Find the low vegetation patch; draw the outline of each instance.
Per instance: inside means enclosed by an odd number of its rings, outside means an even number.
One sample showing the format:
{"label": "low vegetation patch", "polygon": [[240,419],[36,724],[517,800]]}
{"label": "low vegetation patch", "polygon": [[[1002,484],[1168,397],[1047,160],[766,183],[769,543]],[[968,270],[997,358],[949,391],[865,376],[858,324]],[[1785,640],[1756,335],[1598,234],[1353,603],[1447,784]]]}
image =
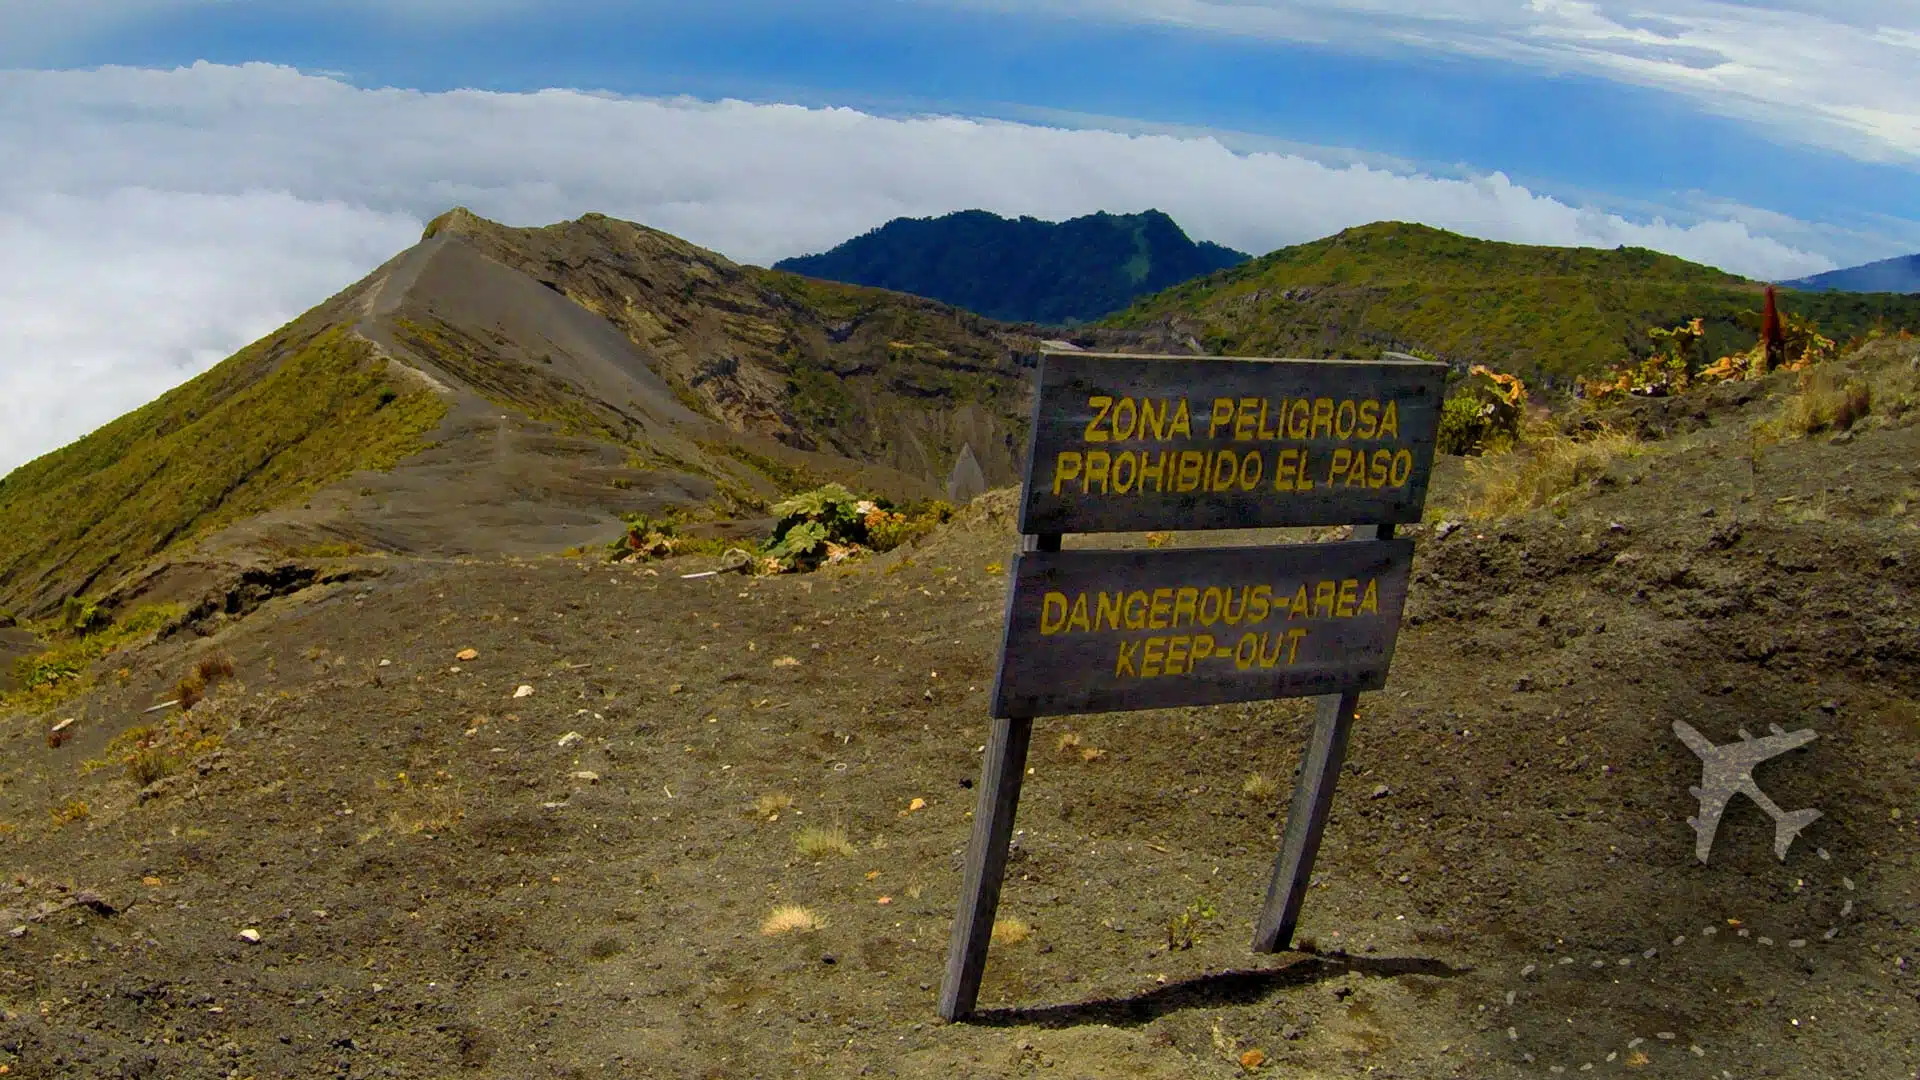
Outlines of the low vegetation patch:
{"label": "low vegetation patch", "polygon": [[209,689],[235,674],[232,660],[223,654],[202,658],[180,679],[175,688],[176,699],[182,711],[190,710],[204,698]]}
{"label": "low vegetation patch", "polygon": [[37,710],[63,703],[90,685],[93,662],[132,646],[178,621],[186,613],[183,605],[147,605],[136,608],[120,619],[112,620],[94,602],[70,600],[61,613],[64,627],[50,631],[56,642],[47,650],[15,660],[14,673],[16,689],[0,698],[0,709]]}
{"label": "low vegetation patch", "polygon": [[1577,437],[1556,433],[1542,433],[1505,452],[1470,459],[1468,466],[1470,493],[1465,510],[1474,518],[1499,518],[1550,505],[1559,505],[1567,496],[1607,475],[1616,462],[1644,454],[1646,445],[1631,435],[1603,428],[1600,432]]}
{"label": "low vegetation patch", "polygon": [[990,941],[992,945],[1009,946],[1021,944],[1031,937],[1033,929],[1029,922],[1017,917],[1009,916],[996,919],[990,934]]}
{"label": "low vegetation patch", "polygon": [[160,723],[136,725],[122,732],[109,741],[100,758],[87,760],[80,765],[83,774],[118,767],[135,788],[142,789],[185,769],[222,746],[231,721],[216,709],[210,707],[190,713],[178,713]]}
{"label": "low vegetation patch", "polygon": [[1179,913],[1169,919],[1167,926],[1168,950],[1173,951],[1191,949],[1204,929],[1218,917],[1217,906],[1205,898],[1197,898]]}
{"label": "low vegetation patch", "polygon": [[953,517],[954,507],[938,500],[915,507],[896,509],[882,500],[862,499],[840,484],[829,484],[787,499],[773,507],[777,520],[772,534],[762,548],[761,568],[765,573],[807,570],[844,560],[867,550],[884,552],[916,541]]}
{"label": "low vegetation patch", "polygon": [[608,546],[609,557],[614,560],[663,558],[676,555],[701,554],[725,556],[738,549],[741,569],[764,574],[807,571],[872,552],[884,552],[915,543],[952,518],[956,510],[943,500],[897,508],[884,500],[862,498],[835,482],[792,496],[772,507],[776,520],[771,534],[750,553],[733,541],[685,536],[683,516],[628,515],[626,532]]}
{"label": "low vegetation patch", "polygon": [[807,908],[796,905],[786,905],[776,908],[762,923],[760,929],[763,935],[772,936],[796,932],[813,932],[824,926],[824,921]]}
{"label": "low vegetation patch", "polygon": [[57,828],[85,820],[90,816],[90,805],[82,800],[75,799],[51,810],[50,816],[53,826]]}
{"label": "low vegetation patch", "polygon": [[[1654,347],[1645,358],[1618,363],[1596,378],[1578,380],[1583,398],[1600,403],[1632,395],[1658,397],[1683,393],[1694,387],[1762,377],[1768,373],[1766,347],[1762,342],[1707,363],[1707,330],[1701,318],[1677,326],[1651,328],[1648,333]],[[1780,345],[1778,370],[1801,371],[1832,360],[1840,353],[1836,341],[1823,335],[1812,320],[1784,313],[1780,317]],[[1760,330],[1760,312],[1747,312],[1744,320]]]}
{"label": "low vegetation patch", "polygon": [[851,856],[857,853],[844,828],[836,826],[823,827],[810,827],[801,829],[796,836],[796,849],[802,857],[810,859],[822,859],[828,856]]}
{"label": "low vegetation patch", "polygon": [[1527,386],[1517,377],[1476,364],[1450,393],[1443,404],[1436,446],[1439,453],[1469,456],[1510,447],[1520,436],[1521,423],[1528,398]]}
{"label": "low vegetation patch", "polygon": [[1267,774],[1257,772],[1249,775],[1242,784],[1243,794],[1257,801],[1266,801],[1277,795],[1279,786],[1276,780]]}
{"label": "low vegetation patch", "polygon": [[779,814],[793,805],[793,797],[785,792],[774,791],[762,794],[754,801],[753,810],[757,816],[771,820],[776,820]]}
{"label": "low vegetation patch", "polygon": [[1871,412],[1873,395],[1870,385],[1865,379],[1821,369],[1802,371],[1796,393],[1784,403],[1781,419],[1782,426],[1788,434],[1808,436],[1830,431],[1837,432],[1847,431]]}
{"label": "low vegetation patch", "polygon": [[685,516],[679,513],[658,516],[635,513],[622,516],[626,531],[608,545],[608,557],[612,561],[660,559],[676,555],[711,554],[718,555],[735,546],[734,542],[721,539],[688,536],[682,531],[686,522]]}

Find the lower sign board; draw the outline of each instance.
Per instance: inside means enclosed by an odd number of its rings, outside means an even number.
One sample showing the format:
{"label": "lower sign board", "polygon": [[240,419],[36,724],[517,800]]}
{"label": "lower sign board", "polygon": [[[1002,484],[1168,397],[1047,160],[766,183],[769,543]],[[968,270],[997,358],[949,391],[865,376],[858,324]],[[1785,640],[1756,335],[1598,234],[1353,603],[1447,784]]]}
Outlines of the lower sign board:
{"label": "lower sign board", "polygon": [[1408,539],[1233,548],[1024,552],[1016,560],[992,715],[1005,718],[1203,705],[1381,689],[1385,682],[1407,590],[1413,545]]}

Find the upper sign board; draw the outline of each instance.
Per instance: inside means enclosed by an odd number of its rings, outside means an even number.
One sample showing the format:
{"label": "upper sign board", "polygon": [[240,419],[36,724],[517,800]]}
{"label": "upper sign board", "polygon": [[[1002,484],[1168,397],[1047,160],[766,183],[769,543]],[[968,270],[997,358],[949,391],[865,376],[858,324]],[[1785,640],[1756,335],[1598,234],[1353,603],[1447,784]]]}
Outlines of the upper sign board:
{"label": "upper sign board", "polygon": [[1445,364],[1414,360],[1356,361],[1161,357],[1087,353],[1045,353],[1040,364],[1034,430],[1019,527],[1026,535],[1418,522],[1424,505],[1444,393]]}
{"label": "upper sign board", "polygon": [[1023,552],[1016,557],[994,699],[995,717],[1024,717],[1211,704],[1378,689],[1384,685],[1406,595],[1413,542],[1397,540],[1229,548]]}

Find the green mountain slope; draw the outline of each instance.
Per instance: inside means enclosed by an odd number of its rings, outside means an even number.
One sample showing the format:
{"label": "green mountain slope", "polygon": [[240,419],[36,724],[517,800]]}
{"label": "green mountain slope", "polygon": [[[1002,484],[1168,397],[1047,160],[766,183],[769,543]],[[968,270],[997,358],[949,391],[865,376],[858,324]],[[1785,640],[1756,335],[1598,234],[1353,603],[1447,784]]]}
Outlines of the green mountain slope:
{"label": "green mountain slope", "polygon": [[[1353,228],[1317,241],[1278,250],[1212,277],[1160,292],[1103,321],[1104,326],[1164,334],[1192,334],[1212,352],[1310,357],[1375,355],[1382,349],[1419,348],[1458,363],[1481,362],[1537,380],[1561,381],[1649,351],[1648,329],[1702,317],[1714,355],[1751,346],[1754,334],[1743,316],[1761,306],[1761,283],[1645,249],[1558,248],[1483,241],[1416,224],[1388,222]],[[1816,320],[1829,336],[1847,337],[1875,325],[1920,327],[1920,298],[1784,291],[1782,308]]]}
{"label": "green mountain slope", "polygon": [[194,600],[223,569],[320,549],[452,556],[540,553],[607,539],[624,513],[685,509],[712,517],[751,517],[794,488],[832,480],[901,500],[935,496],[967,446],[992,484],[1009,483],[1025,443],[1034,338],[931,300],[736,264],[665,233],[598,215],[542,228],[509,228],[457,209],[432,221],[420,242],[293,322],[149,404],[0,478],[0,610],[41,617],[77,594],[117,602],[150,592]]}
{"label": "green mountain slope", "polygon": [[359,470],[385,468],[425,447],[425,437],[445,415],[445,404],[419,381],[398,376],[365,342],[351,337],[317,310],[201,375],[74,443],[30,462],[0,480],[0,606],[41,611],[144,563],[151,556],[242,518],[293,500]]}
{"label": "green mountain slope", "polygon": [[998,320],[1056,325],[1092,320],[1125,307],[1134,299],[1245,261],[1247,255],[1209,242],[1194,243],[1171,218],[1156,209],[1129,215],[1098,213],[1055,223],[1028,217],[1008,219],[979,209],[920,219],[899,218],[823,253],[779,261],[774,268],[827,280],[877,287],[933,298]]}

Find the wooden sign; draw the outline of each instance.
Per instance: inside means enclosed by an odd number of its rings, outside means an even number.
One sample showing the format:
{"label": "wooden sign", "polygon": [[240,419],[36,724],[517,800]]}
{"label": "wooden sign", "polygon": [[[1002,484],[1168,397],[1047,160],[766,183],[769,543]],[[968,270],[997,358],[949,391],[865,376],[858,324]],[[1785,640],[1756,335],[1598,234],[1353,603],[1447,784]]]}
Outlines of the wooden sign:
{"label": "wooden sign", "polygon": [[[1317,695],[1315,716],[1253,944],[1256,951],[1275,952],[1289,945],[1304,901],[1360,693],[1384,685],[1407,592],[1413,545],[1391,537],[1395,525],[1420,520],[1435,449],[1446,367],[1396,355],[1377,361],[1254,360],[1050,352],[1041,358],[1033,435],[1020,515],[1023,549],[1014,562],[990,731],[938,1013],[950,1021],[972,1013],[984,969],[1035,717]],[[1061,534],[1348,524],[1354,525],[1350,542],[1232,548],[1062,551]]]}
{"label": "wooden sign", "polygon": [[1415,360],[1252,360],[1048,352],[1041,359],[1033,436],[1020,518],[1021,533],[1046,534],[1417,522],[1423,508],[1444,389],[1446,365]]}
{"label": "wooden sign", "polygon": [[1027,717],[1225,703],[1379,689],[1384,683],[1406,593],[1413,544],[1401,539],[1367,544],[1337,543],[1272,547],[1020,553],[1016,561],[992,716]]}

